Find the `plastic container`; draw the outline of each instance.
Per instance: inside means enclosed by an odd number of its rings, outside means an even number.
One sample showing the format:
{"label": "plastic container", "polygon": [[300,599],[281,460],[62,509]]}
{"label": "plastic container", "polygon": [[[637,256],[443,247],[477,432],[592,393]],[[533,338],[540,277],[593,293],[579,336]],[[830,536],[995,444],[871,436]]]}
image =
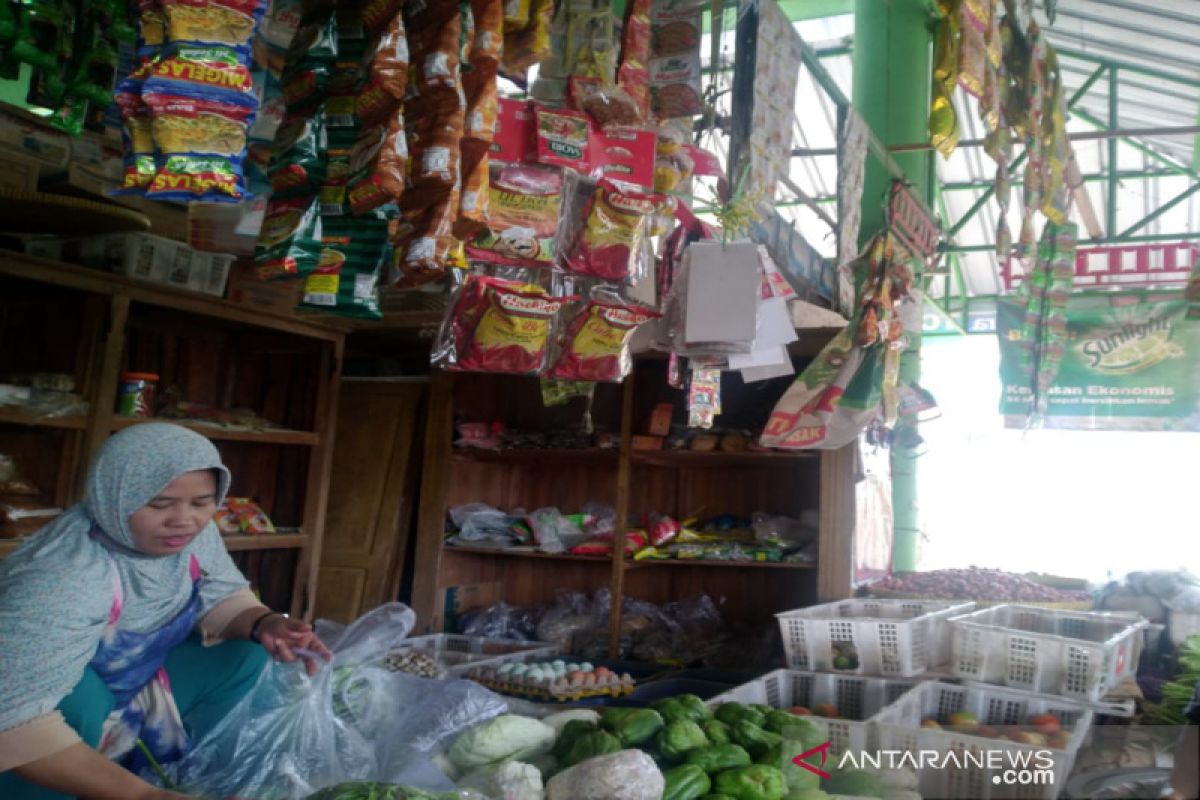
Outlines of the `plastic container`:
{"label": "plastic container", "polygon": [[830,671],[846,674],[910,677],[947,662],[950,657],[950,633],[946,623],[949,618],[972,611],[974,604],[951,601],[852,599],[777,614],[789,668],[804,671]]}
{"label": "plastic container", "polygon": [[619,703],[620,705],[645,706],[657,701],[684,694],[694,694],[702,699],[707,700],[728,690],[729,684],[670,677],[651,681],[641,685],[630,695]]}
{"label": "plastic container", "polygon": [[[910,753],[928,766],[918,770],[920,793],[926,797],[967,797],[985,800],[1004,797],[1026,800],[1054,800],[1066,784],[1078,752],[1088,734],[1095,713],[1088,706],[1070,700],[980,684],[959,685],[932,681],[921,683],[886,708],[871,721],[880,751]],[[1051,747],[1049,742],[1028,744],[943,728],[922,727],[922,722],[929,719],[943,721],[956,710],[974,713],[980,725],[1006,735],[1014,732],[1009,725],[1027,729],[1030,718],[1039,714],[1055,714],[1068,737],[1062,747]],[[1006,782],[1003,772],[1016,769],[1036,772],[1024,786]],[[947,753],[953,753],[966,768],[958,769],[940,763]],[[937,753],[937,759],[920,753]]]}
{"label": "plastic container", "polygon": [[127,417],[148,418],[154,416],[156,387],[159,379],[158,374],[127,372],[121,374],[119,386],[116,411],[118,415]]}
{"label": "plastic container", "polygon": [[814,711],[821,704],[832,704],[838,712],[837,718],[813,715],[804,717],[823,729],[831,744],[829,750],[830,755],[839,755],[847,751],[859,752],[875,746],[870,723],[874,717],[921,682],[917,679],[887,678],[781,670],[777,670],[710,699],[707,704],[714,708],[726,702],[767,705],[784,710],[800,705]]}
{"label": "plastic container", "polygon": [[1147,621],[1122,615],[1092,612],[1075,612],[1016,605],[1007,605],[981,610],[950,621],[953,643],[952,674],[960,678],[1035,692],[1062,696],[1083,702],[1097,702],[1114,687],[1135,674],[1143,642],[1142,629],[1148,625]]}
{"label": "plastic container", "polygon": [[508,662],[525,662],[552,659],[558,655],[559,647],[548,643],[478,637],[455,634],[433,634],[408,638],[399,643],[391,652],[401,652],[411,649],[417,650],[432,658],[451,676],[461,676],[473,668],[486,665],[496,665]]}

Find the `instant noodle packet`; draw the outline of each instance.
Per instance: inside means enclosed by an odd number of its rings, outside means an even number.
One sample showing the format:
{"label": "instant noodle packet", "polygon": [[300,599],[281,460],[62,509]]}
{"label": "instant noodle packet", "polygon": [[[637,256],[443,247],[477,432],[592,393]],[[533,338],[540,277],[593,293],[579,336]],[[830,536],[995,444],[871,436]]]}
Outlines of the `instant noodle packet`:
{"label": "instant noodle packet", "polygon": [[316,269],[306,276],[303,299],[300,307],[346,316],[369,319],[381,319],[378,287],[389,249],[387,238],[387,221],[383,219],[360,219],[347,218],[323,221],[320,258]]}
{"label": "instant noodle packet", "polygon": [[560,354],[549,373],[550,377],[560,380],[605,382],[621,382],[631,370],[632,360],[629,351],[629,341],[639,326],[659,316],[657,312],[636,306],[609,301],[593,299],[580,309],[566,327]]}
{"label": "instant noodle packet", "polygon": [[[561,262],[565,268],[578,274],[592,276],[608,281],[624,281],[630,277],[648,228],[651,215],[655,212],[655,204],[652,196],[630,185],[602,178],[591,191],[582,216],[582,225],[576,220],[568,220],[559,243],[562,253]],[[579,191],[586,192],[590,182],[571,180],[579,188],[574,193],[568,188],[568,196],[577,197]]]}
{"label": "instant noodle packet", "polygon": [[147,197],[184,202],[194,201],[237,202],[245,196],[242,162],[247,140],[247,130],[254,113],[253,106],[152,91],[148,82],[143,97],[151,113],[151,129],[160,157],[156,174],[146,192]]}
{"label": "instant noodle packet", "polygon": [[450,311],[450,334],[452,338],[453,358],[447,368],[463,371],[537,375],[544,369],[557,316],[563,306],[577,299],[573,297],[552,298],[540,287],[470,274],[459,290]]}
{"label": "instant noodle packet", "polygon": [[248,61],[250,45],[257,25],[266,10],[266,3],[261,0],[160,0],[166,20],[166,30],[169,41],[176,43],[200,43],[226,46],[238,50]]}
{"label": "instant noodle packet", "polygon": [[563,177],[559,170],[536,165],[492,165],[489,186],[488,230],[482,231],[466,249],[471,258],[504,265],[549,268],[553,262],[553,251],[562,199]]}
{"label": "instant noodle packet", "polygon": [[119,194],[142,194],[151,184],[157,171],[155,147],[150,110],[143,99],[142,94],[145,81],[154,64],[148,60],[117,85],[113,98],[122,119],[123,156],[124,164],[122,184],[114,193]]}
{"label": "instant noodle packet", "polygon": [[271,188],[278,195],[301,193],[311,194],[317,191],[325,179],[327,142],[323,115],[319,113],[310,118],[298,118],[286,120],[278,135],[288,146],[276,155],[268,169],[268,177]]}

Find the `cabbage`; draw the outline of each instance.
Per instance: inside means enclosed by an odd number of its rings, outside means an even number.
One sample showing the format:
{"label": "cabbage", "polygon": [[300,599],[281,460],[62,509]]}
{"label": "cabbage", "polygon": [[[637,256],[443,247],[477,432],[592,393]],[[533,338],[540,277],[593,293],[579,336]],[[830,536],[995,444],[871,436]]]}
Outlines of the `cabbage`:
{"label": "cabbage", "polygon": [[554,729],[535,719],[507,714],[502,715],[464,733],[455,740],[447,754],[451,762],[460,769],[465,771],[489,764],[506,760],[522,761],[542,755],[550,750],[556,737]]}
{"label": "cabbage", "polygon": [[485,795],[500,800],[544,800],[542,776],[537,768],[531,765],[514,761],[506,761],[499,764],[482,767],[472,772],[458,781],[459,788],[476,790]]}

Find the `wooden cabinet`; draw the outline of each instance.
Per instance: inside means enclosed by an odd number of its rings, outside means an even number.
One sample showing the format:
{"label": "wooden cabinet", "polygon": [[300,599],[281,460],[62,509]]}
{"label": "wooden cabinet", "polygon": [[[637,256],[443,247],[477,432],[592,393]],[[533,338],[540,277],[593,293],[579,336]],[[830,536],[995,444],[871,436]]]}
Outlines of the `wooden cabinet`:
{"label": "wooden cabinet", "polygon": [[[550,604],[560,589],[587,591],[608,587],[613,594],[662,603],[704,593],[724,599],[723,614],[739,622],[765,624],[777,612],[850,595],[853,551],[855,459],[852,447],[840,451],[764,452],[713,452],[632,450],[631,441],[659,402],[674,402],[677,418],[682,411],[681,392],[667,386],[665,361],[641,360],[623,386],[599,385],[591,408],[595,429],[611,432],[619,446],[612,449],[475,451],[452,448],[455,420],[500,421],[517,430],[553,428],[580,410],[543,409],[536,378],[441,373],[433,377],[425,441],[424,468],[414,570],[413,602],[420,632],[440,632],[454,612],[502,601],[515,604]],[[579,511],[587,501],[612,505],[621,520],[656,511],[680,519],[696,515],[749,515],[758,511],[798,516],[806,510],[819,513],[820,553],[818,564],[782,564],[727,561],[636,561],[626,558],[499,551],[443,544],[447,510],[472,501],[506,509],[554,506],[566,513]],[[734,385],[725,403],[727,425],[757,429],[790,379],[767,384]],[[620,604],[613,603],[610,649],[615,653],[620,625]],[[805,356],[814,355],[824,340],[809,336]]]}
{"label": "wooden cabinet", "polygon": [[[48,418],[0,406],[0,452],[12,455],[23,472],[43,489],[42,501],[64,506],[80,500],[88,462],[109,434],[144,421],[114,414],[119,375],[126,370],[159,374],[158,392],[176,392],[178,399],[210,407],[248,410],[272,424],[267,430],[233,429],[198,423],[183,423],[213,440],[233,475],[231,495],[251,497],[260,503],[280,530],[277,534],[226,537],[226,545],[266,602],[297,614],[312,615],[334,440],[343,334],[318,320],[263,314],[210,297],[132,281],[121,277],[13,253],[0,253],[0,373],[58,372],[74,376],[77,390],[90,406],[86,413]],[[11,551],[19,542],[0,538],[0,556]]]}

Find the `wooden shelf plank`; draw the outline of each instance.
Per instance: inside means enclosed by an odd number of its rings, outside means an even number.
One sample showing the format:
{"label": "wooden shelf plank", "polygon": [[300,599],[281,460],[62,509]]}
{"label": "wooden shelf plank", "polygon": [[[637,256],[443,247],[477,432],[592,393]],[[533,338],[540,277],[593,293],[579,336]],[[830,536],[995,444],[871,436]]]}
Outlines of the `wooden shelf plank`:
{"label": "wooden shelf plank", "polygon": [[74,430],[84,430],[87,426],[87,418],[83,415],[52,417],[31,414],[22,410],[18,407],[0,406],[0,424],[14,424],[32,427]]}
{"label": "wooden shelf plank", "polygon": [[[222,537],[227,549],[232,552],[281,549],[298,549],[304,547],[308,540],[307,534],[296,532],[254,535],[235,535]],[[0,558],[6,557],[18,548],[25,541],[24,537],[16,539],[0,539]]]}
{"label": "wooden shelf plank", "polygon": [[816,569],[817,565],[812,563],[792,562],[769,562],[699,559],[678,559],[660,560],[650,559],[639,561],[626,560],[626,569],[641,569],[655,567],[689,567],[712,568],[797,570]]}
{"label": "wooden shelf plank", "polygon": [[115,431],[120,430],[144,423],[153,422],[163,422],[180,425],[214,440],[251,442],[270,444],[314,446],[320,445],[320,437],[318,433],[283,429],[258,431],[232,429],[217,425],[194,421],[167,419],[143,418],[128,418],[114,417],[111,428]]}
{"label": "wooden shelf plank", "polygon": [[513,464],[518,463],[591,464],[617,463],[618,450],[614,448],[568,449],[514,449],[494,451],[490,450],[460,448],[453,451],[452,460],[456,462]]}
{"label": "wooden shelf plank", "polygon": [[283,549],[298,549],[304,547],[308,541],[308,536],[301,532],[287,532],[283,533],[250,535],[230,535],[221,537],[227,549],[232,552]]}
{"label": "wooden shelf plank", "polygon": [[468,547],[448,545],[444,547],[444,554],[458,554],[540,559],[545,560],[561,560],[591,562],[606,565],[611,563],[611,559],[607,556],[576,555],[567,553],[561,554],[553,554],[530,550],[523,550],[507,548]]}
{"label": "wooden shelf plank", "polygon": [[0,254],[0,274],[101,295],[125,295],[134,302],[158,306],[187,313],[193,313],[237,323],[334,342],[343,338],[344,332],[325,324],[323,319],[316,318],[312,321],[239,306],[217,297],[129,279],[121,275],[63,263],[15,252],[6,251]]}
{"label": "wooden shelf plank", "polygon": [[820,452],[811,450],[790,452],[764,451],[738,452],[701,452],[685,450],[638,450],[633,452],[631,457],[634,464],[641,464],[670,467],[725,467],[786,465],[819,460]]}

